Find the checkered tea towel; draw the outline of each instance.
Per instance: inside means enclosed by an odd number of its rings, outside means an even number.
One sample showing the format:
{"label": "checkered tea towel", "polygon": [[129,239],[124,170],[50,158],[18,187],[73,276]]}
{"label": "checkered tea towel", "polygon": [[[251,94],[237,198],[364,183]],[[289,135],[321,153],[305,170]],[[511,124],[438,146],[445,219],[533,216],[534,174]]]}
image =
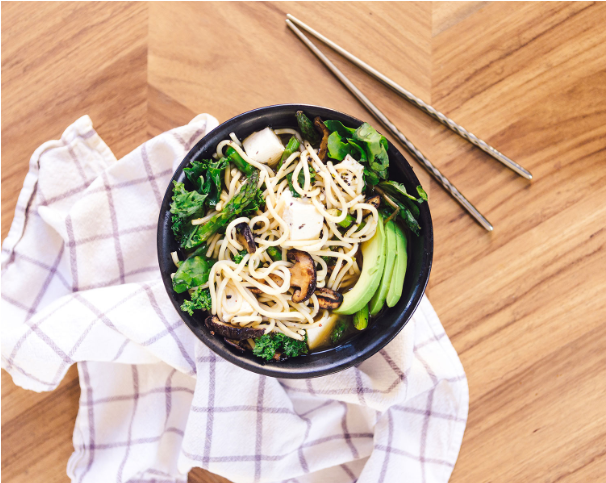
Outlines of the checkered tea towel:
{"label": "checkered tea towel", "polygon": [[280,380],[253,374],[222,360],[192,335],[170,302],[160,278],[156,253],[156,227],[160,204],[172,174],[189,149],[218,122],[204,113],[187,125],[155,137],[118,161],[95,131],[87,115],[70,126],[58,141],[49,141],[35,151],[17,205],[14,221],[2,248],[2,365],[22,388],[48,392],[57,386],[71,364],[78,363],[81,395],[73,439],[75,450],[66,467],[73,482],[185,482],[190,468],[200,466],[236,482],[446,482],[452,472],[462,440],[468,412],[468,389],[464,370],[429,301],[424,297],[413,319],[392,343],[364,363],[334,375],[308,380]]}

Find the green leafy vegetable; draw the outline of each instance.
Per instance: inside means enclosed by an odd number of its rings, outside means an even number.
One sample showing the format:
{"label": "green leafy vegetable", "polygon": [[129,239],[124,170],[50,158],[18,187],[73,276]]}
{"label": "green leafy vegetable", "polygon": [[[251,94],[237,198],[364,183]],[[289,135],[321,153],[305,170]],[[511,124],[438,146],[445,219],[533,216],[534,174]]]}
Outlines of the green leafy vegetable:
{"label": "green leafy vegetable", "polygon": [[336,130],[329,135],[328,140],[328,156],[333,159],[338,160],[343,160],[350,152],[351,148],[348,143],[343,141],[343,139]]}
{"label": "green leafy vegetable", "polygon": [[277,166],[276,170],[280,169],[285,161],[295,152],[299,149],[300,143],[296,137],[292,136],[289,140],[287,144],[280,160]]}
{"label": "green leafy vegetable", "polygon": [[[292,180],[293,172],[290,172],[286,177],[288,181],[289,188],[293,197],[300,198],[300,194],[294,188]],[[314,183],[316,179],[316,172],[312,166],[308,165],[309,172],[310,176],[310,185]],[[298,177],[298,183],[300,187],[303,187],[305,182],[305,176],[303,170],[304,169],[300,169]]]}
{"label": "green leafy vegetable", "polygon": [[387,140],[368,123],[363,123],[356,131],[353,138],[364,143],[367,156],[368,167],[377,174],[376,175],[383,179],[387,179],[388,174],[387,171],[389,164],[389,160],[387,152]]}
{"label": "green leafy vegetable", "polygon": [[421,228],[415,217],[408,208],[404,206],[396,201],[400,209],[399,214],[400,218],[403,220],[406,225],[417,237],[420,233]]}
{"label": "green leafy vegetable", "polygon": [[[416,187],[417,193],[418,193],[421,200],[426,201],[428,200],[428,196],[424,189],[423,189],[421,185],[419,185]],[[420,203],[422,201],[416,200]]]}
{"label": "green leafy vegetable", "polygon": [[225,152],[227,159],[235,165],[237,169],[238,169],[249,177],[255,169],[247,162],[246,162],[234,148],[230,146],[228,146]]}
{"label": "green leafy vegetable", "polygon": [[366,168],[364,168],[364,172],[363,174],[365,183],[365,187],[369,185],[373,186],[377,185],[380,181],[380,179],[376,173]]}
{"label": "green leafy vegetable", "polygon": [[224,174],[224,172],[228,165],[228,161],[225,157],[216,161],[212,160],[191,161],[190,167],[184,169],[185,174],[200,193],[207,196],[206,205],[210,206],[214,206],[219,202]]}
{"label": "green leafy vegetable", "polygon": [[175,181],[174,183],[171,207],[171,213],[181,218],[188,218],[194,215],[201,214],[203,213],[204,203],[206,196],[195,191],[187,191],[183,183],[177,182]]}
{"label": "green leafy vegetable", "polygon": [[210,311],[212,307],[212,301],[209,289],[203,289],[199,286],[191,296],[191,300],[184,301],[180,308],[183,311],[189,313],[190,316],[193,316],[193,310],[201,310]]}
{"label": "green leafy vegetable", "polygon": [[308,350],[306,341],[299,341],[280,333],[268,333],[255,340],[255,346],[252,353],[256,356],[269,361],[275,357],[276,353],[280,353],[289,357],[296,357],[302,354],[306,354]]}
{"label": "green leafy vegetable", "polygon": [[357,160],[363,163],[367,162],[367,156],[365,151],[357,142],[352,139],[347,140],[350,150],[349,154]]}
{"label": "green leafy vegetable", "polygon": [[341,341],[345,335],[350,326],[350,321],[346,318],[340,318],[334,328],[330,336],[330,339],[333,345],[335,345]]}
{"label": "green leafy vegetable", "polygon": [[212,265],[204,256],[193,256],[182,262],[179,267],[172,280],[174,292],[181,293],[189,289],[200,286],[208,281],[209,276]]}
{"label": "green leafy vegetable", "polygon": [[206,199],[206,194],[200,194],[195,191],[190,192],[186,190],[183,183],[174,181],[173,192],[171,207],[172,221],[172,230],[177,240],[182,245],[189,236],[191,232],[196,228],[190,224],[191,219],[202,215],[204,211],[204,203]]}
{"label": "green leafy vegetable", "polygon": [[243,250],[239,252],[238,253],[238,254],[233,257],[234,262],[238,264],[241,262],[248,252],[246,251],[248,250]]}
{"label": "green leafy vegetable", "polygon": [[301,111],[297,111],[296,118],[298,123],[299,129],[304,139],[308,140],[312,146],[320,142],[321,137],[315,129],[311,120]]}
{"label": "green leafy vegetable", "polygon": [[427,200],[427,195],[421,186],[417,186],[417,191],[420,197],[416,198],[407,193],[405,186],[395,181],[382,181],[378,186],[382,189],[399,203],[405,205],[411,213],[414,218],[418,218],[420,214],[420,210],[417,204],[420,204]]}
{"label": "green leafy vegetable", "polygon": [[213,216],[209,221],[202,225],[198,225],[195,231],[191,232],[184,245],[187,248],[193,248],[206,241],[213,235],[226,226],[234,219],[238,216],[246,216],[255,213],[264,203],[264,201],[261,190],[257,188],[259,177],[259,170],[254,170],[252,174],[248,177],[237,194],[227,202],[221,211]]}
{"label": "green leafy vegetable", "polygon": [[340,121],[334,120],[327,120],[323,122],[330,132],[337,132],[341,137],[346,138],[352,138],[357,129],[345,127]]}

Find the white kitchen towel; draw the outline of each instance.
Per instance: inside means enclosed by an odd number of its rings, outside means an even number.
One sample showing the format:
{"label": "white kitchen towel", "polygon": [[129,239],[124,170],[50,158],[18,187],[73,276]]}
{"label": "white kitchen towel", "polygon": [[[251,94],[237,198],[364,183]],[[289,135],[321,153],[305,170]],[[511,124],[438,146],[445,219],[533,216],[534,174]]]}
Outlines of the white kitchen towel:
{"label": "white kitchen towel", "polygon": [[18,201],[14,221],[2,248],[2,363],[17,385],[37,392],[55,389],[71,364],[78,363],[81,388],[80,404],[73,437],[75,450],[68,464],[67,474],[75,482],[186,482],[188,470],[197,465],[236,482],[446,482],[452,472],[461,444],[468,413],[468,385],[462,365],[428,300],[424,297],[412,320],[386,348],[360,365],[333,375],[307,380],[280,380],[252,374],[221,359],[194,337],[171,304],[160,278],[156,252],[156,228],[160,204],[173,172],[190,148],[218,123],[212,116],[201,114],[190,123],[152,139],[118,161],[84,116],[68,128],[59,141],[49,141],[35,151]]}

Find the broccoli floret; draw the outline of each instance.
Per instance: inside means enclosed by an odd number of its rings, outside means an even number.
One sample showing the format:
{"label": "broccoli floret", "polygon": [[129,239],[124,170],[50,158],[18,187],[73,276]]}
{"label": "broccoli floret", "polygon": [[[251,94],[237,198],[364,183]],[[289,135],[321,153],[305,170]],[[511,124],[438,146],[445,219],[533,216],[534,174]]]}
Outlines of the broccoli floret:
{"label": "broccoli floret", "polygon": [[189,313],[190,316],[193,316],[193,311],[197,309],[201,310],[210,311],[212,307],[212,301],[209,289],[202,289],[199,287],[192,295],[190,300],[186,300],[181,306],[181,310],[185,312]]}
{"label": "broccoli floret", "polygon": [[306,339],[302,341],[297,340],[280,333],[268,333],[255,340],[255,347],[253,350],[253,354],[268,361],[274,358],[276,353],[281,353],[288,357],[296,357],[302,354],[306,354],[308,350]]}

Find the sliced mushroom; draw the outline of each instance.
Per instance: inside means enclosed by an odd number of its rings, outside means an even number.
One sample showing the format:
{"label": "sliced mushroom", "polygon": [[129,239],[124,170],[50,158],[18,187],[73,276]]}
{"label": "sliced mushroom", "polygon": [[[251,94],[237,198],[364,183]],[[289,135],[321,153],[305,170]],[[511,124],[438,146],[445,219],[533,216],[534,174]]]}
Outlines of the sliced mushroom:
{"label": "sliced mushroom", "polygon": [[238,242],[245,247],[248,253],[252,255],[256,252],[257,246],[253,235],[251,230],[247,223],[243,222],[236,226],[237,235],[236,237]]}
{"label": "sliced mushroom", "polygon": [[377,209],[379,209],[381,200],[381,196],[380,195],[376,195],[366,200],[367,205],[368,204],[370,204],[373,206]]}
{"label": "sliced mushroom", "polygon": [[243,353],[247,350],[249,350],[250,346],[247,340],[237,340],[226,338],[224,338],[225,342],[230,346],[234,348]]}
{"label": "sliced mushroom", "polygon": [[287,252],[287,259],[294,264],[289,270],[291,274],[291,287],[297,287],[292,296],[292,301],[296,303],[300,303],[309,299],[314,292],[316,285],[316,275],[315,264],[312,257],[306,252],[295,249],[292,249]]}
{"label": "sliced mushroom", "polygon": [[239,327],[228,324],[220,320],[216,315],[206,317],[205,324],[214,336],[215,333],[228,339],[241,340],[252,338],[260,338],[264,333],[264,329],[256,329],[248,327]]}
{"label": "sliced mushroom", "polygon": [[[277,275],[273,273],[272,272],[269,276],[278,286],[282,286],[283,282],[284,284],[284,279]],[[264,293],[262,290],[256,287],[247,287],[253,294],[260,295]]]}
{"label": "sliced mushroom", "polygon": [[318,153],[318,157],[322,160],[321,161],[325,162],[327,157],[328,143],[328,138],[330,134],[329,130],[324,124],[320,117],[316,117],[314,120],[314,125],[317,131],[322,135],[322,139],[320,145]]}
{"label": "sliced mushroom", "polygon": [[338,308],[342,304],[343,300],[343,295],[331,289],[327,288],[317,288],[314,292],[318,300],[320,308],[324,309],[333,310]]}

